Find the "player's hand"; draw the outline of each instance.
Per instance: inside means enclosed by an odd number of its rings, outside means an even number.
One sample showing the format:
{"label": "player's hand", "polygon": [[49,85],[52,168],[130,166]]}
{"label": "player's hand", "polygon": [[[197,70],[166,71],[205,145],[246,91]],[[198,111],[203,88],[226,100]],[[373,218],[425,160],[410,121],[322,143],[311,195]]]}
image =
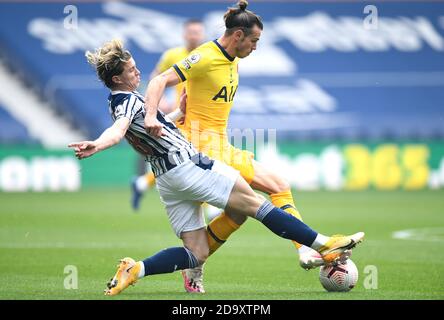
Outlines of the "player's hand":
{"label": "player's hand", "polygon": [[80,142],[74,142],[69,144],[68,147],[73,148],[76,156],[79,160],[89,157],[96,153],[98,150],[94,142],[92,141],[84,141]]}
{"label": "player's hand", "polygon": [[146,132],[150,135],[158,138],[164,135],[163,131],[162,133],[163,125],[163,124],[159,122],[156,118],[148,118],[150,119],[145,119],[144,123],[145,129]]}

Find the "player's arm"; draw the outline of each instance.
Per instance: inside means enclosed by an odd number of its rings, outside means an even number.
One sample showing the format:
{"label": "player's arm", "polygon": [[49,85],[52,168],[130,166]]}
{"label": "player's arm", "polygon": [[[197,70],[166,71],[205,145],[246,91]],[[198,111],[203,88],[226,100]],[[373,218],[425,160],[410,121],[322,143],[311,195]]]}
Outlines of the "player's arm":
{"label": "player's arm", "polygon": [[75,142],[69,144],[68,147],[73,148],[78,159],[83,159],[91,156],[96,153],[111,147],[115,145],[121,141],[129,127],[130,123],[130,119],[123,117],[115,121],[113,125],[105,130],[100,136],[100,137],[93,141],[89,141]]}
{"label": "player's arm", "polygon": [[146,132],[152,136],[159,137],[162,135],[162,128],[163,126],[156,118],[159,102],[164,93],[166,87],[177,85],[180,81],[179,77],[178,77],[172,67],[166,71],[155,77],[149,82],[147,90],[145,95],[146,115],[144,120]]}
{"label": "player's arm", "polygon": [[153,69],[149,77],[150,81],[152,79],[161,73],[158,67],[157,67]]}
{"label": "player's arm", "polygon": [[[174,55],[172,51],[173,50],[167,50],[161,57],[157,63],[155,67],[150,74],[149,79],[151,80],[158,75],[165,71],[170,67],[172,66],[175,61],[174,59]],[[175,110],[175,105],[168,102],[165,95],[163,95],[159,102],[158,109],[167,114]]]}
{"label": "player's arm", "polygon": [[[165,113],[166,114],[168,114],[175,110],[175,103],[169,103],[165,95],[163,95],[159,102],[158,109]],[[151,73],[150,76],[150,80],[160,74],[168,68],[163,69],[163,71],[159,68],[159,64]]]}

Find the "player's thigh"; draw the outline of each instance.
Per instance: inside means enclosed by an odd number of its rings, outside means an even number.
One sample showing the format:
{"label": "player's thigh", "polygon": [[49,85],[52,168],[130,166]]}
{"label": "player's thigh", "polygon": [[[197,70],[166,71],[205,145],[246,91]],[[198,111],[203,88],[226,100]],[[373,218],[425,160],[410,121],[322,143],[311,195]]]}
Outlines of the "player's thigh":
{"label": "player's thigh", "polygon": [[[187,174],[190,176],[190,183],[186,191],[188,199],[198,200],[219,208],[225,209],[227,203],[231,192],[239,176],[239,172],[220,161],[216,160],[211,160],[208,166],[201,166],[199,163],[188,166]],[[203,161],[208,158],[204,156]]]}
{"label": "player's thigh", "polygon": [[[214,206],[224,209],[232,215],[254,216],[260,206],[263,202],[257,194],[253,191],[249,185],[239,174],[239,172],[232,167],[216,159],[210,169],[200,171],[199,178],[191,189],[193,190],[193,196],[200,200],[208,203]],[[194,169],[189,167],[189,173]]]}
{"label": "player's thigh", "polygon": [[265,166],[258,161],[252,160],[252,164],[254,169],[254,176],[252,181],[250,184],[253,189],[258,190],[264,192],[268,194],[272,194],[286,191],[290,189],[290,187],[287,181],[273,170]]}
{"label": "player's thigh", "polygon": [[254,155],[250,152],[246,150],[242,150],[235,147],[231,145],[225,147],[222,157],[223,162],[237,170],[240,174],[246,181],[249,185],[252,182],[255,174],[253,163]]}
{"label": "player's thigh", "polygon": [[225,210],[231,214],[243,215],[246,216],[255,217],[256,213],[264,201],[263,197],[255,193],[247,182],[240,176],[236,181],[236,182],[232,190],[226,206]]}
{"label": "player's thigh", "polygon": [[166,211],[171,226],[173,230],[177,237],[181,238],[181,235],[186,232],[195,231],[203,228],[206,226],[203,213],[200,202],[187,200],[176,200],[164,197],[162,200],[164,202]]}

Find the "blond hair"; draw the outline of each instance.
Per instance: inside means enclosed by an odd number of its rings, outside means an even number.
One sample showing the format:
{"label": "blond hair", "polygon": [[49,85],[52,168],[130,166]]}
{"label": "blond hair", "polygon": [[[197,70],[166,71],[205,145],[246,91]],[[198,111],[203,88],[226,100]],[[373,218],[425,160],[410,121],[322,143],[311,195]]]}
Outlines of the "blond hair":
{"label": "blond hair", "polygon": [[130,52],[124,49],[122,41],[118,39],[114,39],[104,44],[101,48],[95,50],[95,52],[86,51],[85,53],[88,63],[94,67],[97,73],[98,78],[109,88],[112,89],[115,85],[112,79],[114,75],[119,75],[123,72],[124,68],[124,63],[129,61],[132,57]]}

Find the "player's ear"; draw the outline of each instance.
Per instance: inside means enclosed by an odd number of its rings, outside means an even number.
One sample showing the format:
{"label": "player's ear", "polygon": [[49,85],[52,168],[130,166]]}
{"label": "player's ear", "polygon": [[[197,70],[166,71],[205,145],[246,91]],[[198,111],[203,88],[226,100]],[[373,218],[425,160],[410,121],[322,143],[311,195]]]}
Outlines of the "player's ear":
{"label": "player's ear", "polygon": [[112,77],[112,81],[117,84],[119,84],[123,83],[119,76],[115,75]]}
{"label": "player's ear", "polygon": [[235,31],[234,32],[234,38],[239,41],[242,41],[244,37],[244,33],[243,30],[239,29]]}

